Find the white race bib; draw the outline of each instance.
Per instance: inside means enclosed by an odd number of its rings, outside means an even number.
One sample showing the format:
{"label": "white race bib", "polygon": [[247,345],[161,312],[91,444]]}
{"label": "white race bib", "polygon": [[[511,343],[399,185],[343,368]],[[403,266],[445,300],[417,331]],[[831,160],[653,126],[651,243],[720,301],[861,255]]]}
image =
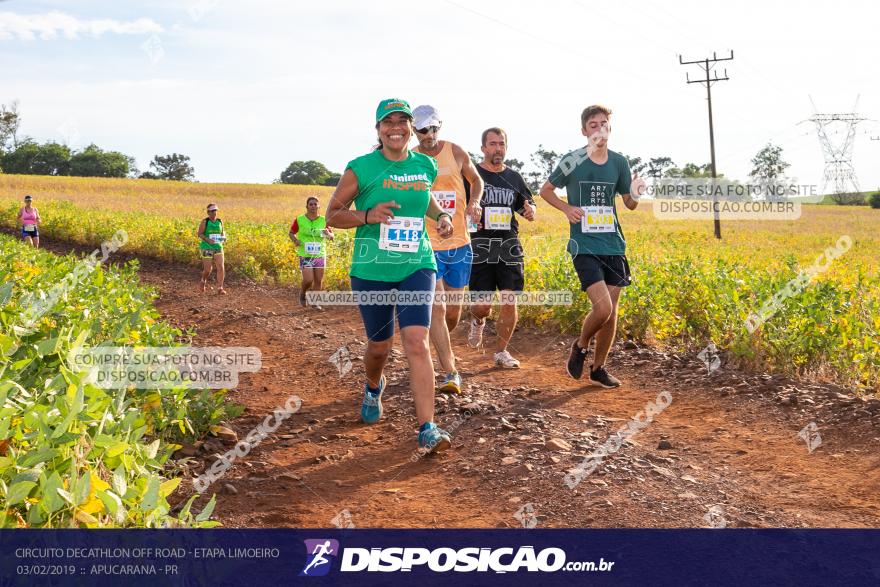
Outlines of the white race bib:
{"label": "white race bib", "polygon": [[432,195],[436,198],[443,211],[448,213],[454,217],[456,206],[456,191],[431,191]]}
{"label": "white race bib", "polygon": [[606,232],[615,232],[615,228],[613,207],[609,206],[592,206],[590,207],[582,207],[585,213],[581,220],[581,229],[583,233]]}
{"label": "white race bib", "polygon": [[305,253],[309,255],[317,255],[321,254],[321,242],[305,242]]}
{"label": "white race bib", "polygon": [[424,227],[424,218],[408,217],[399,216],[391,219],[390,224],[382,223],[380,230],[379,248],[388,251],[414,253],[419,251]]}
{"label": "white race bib", "polygon": [[511,222],[513,211],[507,207],[486,207],[485,210],[486,229],[491,230],[510,230],[511,226]]}
{"label": "white race bib", "polygon": [[225,237],[221,234],[211,234],[208,239],[215,243],[219,243],[223,241]]}
{"label": "white race bib", "polygon": [[28,225],[24,225],[24,230],[27,232],[34,232],[36,229],[36,225],[30,224],[26,224]]}

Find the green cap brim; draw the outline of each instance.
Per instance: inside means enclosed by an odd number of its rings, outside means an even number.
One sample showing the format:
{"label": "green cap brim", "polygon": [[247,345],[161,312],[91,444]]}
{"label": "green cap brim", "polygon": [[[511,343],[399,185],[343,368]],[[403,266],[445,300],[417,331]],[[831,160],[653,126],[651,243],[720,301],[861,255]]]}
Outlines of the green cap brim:
{"label": "green cap brim", "polygon": [[379,122],[389,115],[395,112],[401,112],[412,118],[412,112],[409,104],[405,100],[397,99],[387,99],[380,102],[376,112],[376,122]]}

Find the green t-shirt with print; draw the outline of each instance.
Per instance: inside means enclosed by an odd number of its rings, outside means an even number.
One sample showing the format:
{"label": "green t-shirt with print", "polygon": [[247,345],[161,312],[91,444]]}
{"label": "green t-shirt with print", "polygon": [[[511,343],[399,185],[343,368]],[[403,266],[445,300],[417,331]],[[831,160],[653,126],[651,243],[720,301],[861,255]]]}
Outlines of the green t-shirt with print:
{"label": "green t-shirt with print", "polygon": [[582,147],[565,155],[549,177],[550,183],[556,187],[566,189],[568,204],[585,208],[586,215],[581,223],[570,225],[570,239],[567,250],[572,256],[580,254],[597,255],[625,255],[626,242],[618,218],[614,196],[629,194],[631,186],[631,176],[629,164],[625,157],[613,151],[608,150],[608,160],[599,166],[586,155],[586,148]]}
{"label": "green t-shirt with print", "polygon": [[399,161],[389,161],[379,149],[349,162],[346,168],[353,171],[358,181],[358,193],[354,201],[357,210],[364,210],[392,200],[401,206],[393,211],[395,217],[392,225],[370,224],[357,227],[350,275],[363,279],[398,283],[422,268],[436,270],[436,261],[424,223],[433,221],[425,218],[430,200],[430,190],[438,171],[436,160],[426,155],[410,151],[406,159]]}

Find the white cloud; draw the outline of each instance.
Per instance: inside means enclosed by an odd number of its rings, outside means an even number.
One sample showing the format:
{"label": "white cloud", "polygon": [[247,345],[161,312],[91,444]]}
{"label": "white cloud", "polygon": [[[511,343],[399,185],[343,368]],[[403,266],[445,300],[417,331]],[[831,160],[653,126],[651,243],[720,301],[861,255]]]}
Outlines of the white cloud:
{"label": "white cloud", "polygon": [[50,40],[62,37],[69,39],[77,39],[83,36],[98,37],[106,33],[119,34],[145,34],[162,32],[162,27],[152,19],[144,18],[128,21],[120,21],[112,19],[82,19],[62,12],[54,11],[43,14],[19,14],[8,12],[0,12],[0,40],[10,40],[15,39],[31,41],[37,39]]}

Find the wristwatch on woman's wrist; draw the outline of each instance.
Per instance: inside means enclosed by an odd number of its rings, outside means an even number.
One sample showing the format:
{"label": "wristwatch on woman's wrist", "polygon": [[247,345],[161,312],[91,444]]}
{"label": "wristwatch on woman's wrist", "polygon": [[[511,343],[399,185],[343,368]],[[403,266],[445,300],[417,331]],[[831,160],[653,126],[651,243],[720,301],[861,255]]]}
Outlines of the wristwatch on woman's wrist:
{"label": "wristwatch on woman's wrist", "polygon": [[452,217],[449,213],[445,212],[441,212],[437,217],[435,220],[438,224],[441,218],[441,217],[446,216],[452,221]]}

